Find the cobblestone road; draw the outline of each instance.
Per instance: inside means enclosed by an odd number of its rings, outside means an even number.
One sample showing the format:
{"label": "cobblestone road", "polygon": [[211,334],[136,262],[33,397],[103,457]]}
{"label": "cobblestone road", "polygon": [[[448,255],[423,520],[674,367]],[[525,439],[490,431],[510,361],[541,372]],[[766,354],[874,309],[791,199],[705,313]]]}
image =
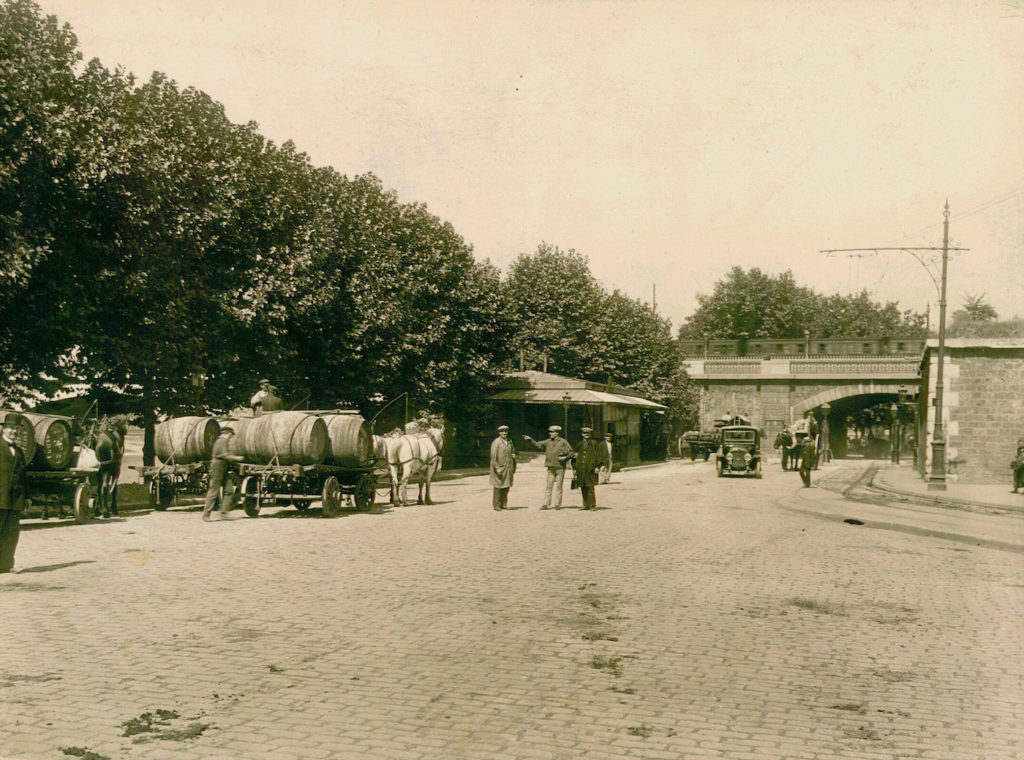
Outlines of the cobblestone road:
{"label": "cobblestone road", "polygon": [[[735,759],[830,758],[1010,759],[1024,756],[1023,553],[834,520],[839,496],[817,488],[800,493],[798,476],[771,468],[763,480],[716,480],[709,464],[673,463],[621,473],[598,491],[599,511],[539,511],[542,470],[530,465],[518,474],[510,513],[494,513],[484,477],[435,483],[436,503],[325,520],[292,511],[205,525],[194,510],[144,514],[82,526],[41,527],[23,532],[16,573],[0,577],[0,757],[29,759],[270,758],[290,759],[553,758]],[[808,506],[827,502],[834,519],[819,519]],[[962,521],[986,520],[984,515],[962,513]]]}

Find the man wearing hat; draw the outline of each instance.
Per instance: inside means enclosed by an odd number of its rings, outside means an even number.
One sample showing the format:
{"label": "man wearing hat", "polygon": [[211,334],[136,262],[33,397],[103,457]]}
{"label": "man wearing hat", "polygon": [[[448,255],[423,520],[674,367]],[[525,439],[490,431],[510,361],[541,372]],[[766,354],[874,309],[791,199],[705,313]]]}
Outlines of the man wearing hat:
{"label": "man wearing hat", "polygon": [[231,445],[234,434],[233,428],[227,425],[220,427],[220,433],[214,444],[209,465],[209,486],[206,498],[202,517],[203,521],[211,521],[211,512],[220,499],[219,517],[224,520],[232,507],[235,492],[231,489],[226,489],[221,499],[221,492],[231,463],[243,461],[243,457],[231,452]]}
{"label": "man wearing hat", "polygon": [[20,534],[20,512],[24,509],[27,492],[26,464],[24,454],[16,441],[22,418],[16,414],[5,414],[0,435],[0,573],[7,573],[13,568],[15,552]]}
{"label": "man wearing hat", "polygon": [[513,476],[516,468],[515,449],[508,437],[509,427],[501,424],[498,428],[498,437],[493,440],[490,450],[490,480],[493,490],[492,506],[494,510],[498,511],[508,509],[508,492],[513,484]]}
{"label": "man wearing hat", "polygon": [[276,387],[272,385],[269,379],[264,378],[259,381],[259,389],[249,401],[255,415],[258,415],[264,412],[277,411],[283,409],[283,402]]}
{"label": "man wearing hat", "polygon": [[534,448],[545,452],[545,465],[547,472],[546,487],[544,501],[540,508],[543,510],[549,508],[560,509],[562,505],[563,486],[566,467],[573,456],[573,451],[567,440],[560,436],[561,426],[553,425],[548,428],[549,438],[541,442],[536,441],[527,435],[523,435],[524,440]]}
{"label": "man wearing hat", "polygon": [[584,426],[581,430],[582,441],[576,446],[575,452],[574,467],[576,471],[577,483],[580,489],[583,502],[582,510],[596,510],[596,487],[599,481],[598,468],[607,462],[607,450],[605,446],[592,438],[592,429]]}

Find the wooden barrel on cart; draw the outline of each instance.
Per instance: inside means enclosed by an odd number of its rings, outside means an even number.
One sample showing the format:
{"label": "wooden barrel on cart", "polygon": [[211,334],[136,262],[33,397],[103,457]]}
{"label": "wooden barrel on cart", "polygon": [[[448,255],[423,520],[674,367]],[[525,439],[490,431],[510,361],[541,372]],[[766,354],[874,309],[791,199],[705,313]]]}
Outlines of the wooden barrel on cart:
{"label": "wooden barrel on cart", "polygon": [[35,429],[31,421],[22,413],[6,410],[0,410],[0,421],[2,421],[9,415],[16,415],[18,418],[18,429],[15,438],[15,443],[22,451],[25,457],[26,464],[32,462],[36,455],[37,447]]}
{"label": "wooden barrel on cart", "polygon": [[154,444],[157,458],[163,463],[187,464],[209,460],[215,441],[219,434],[220,426],[215,418],[192,416],[172,418],[156,425]]}
{"label": "wooden barrel on cart", "polygon": [[357,413],[348,414],[325,414],[320,416],[326,424],[330,445],[325,462],[345,467],[365,467],[371,465],[373,458],[373,444],[369,426],[365,419]]}
{"label": "wooden barrel on cart", "polygon": [[30,465],[33,469],[59,471],[69,467],[74,456],[73,419],[65,416],[38,414],[25,412],[24,416],[33,424],[36,447],[35,456]]}
{"label": "wooden barrel on cart", "polygon": [[278,411],[263,414],[255,417],[232,420],[232,426],[235,431],[232,450],[244,457],[245,461],[254,464],[268,464],[275,460],[282,465],[311,465],[320,464],[328,454],[329,446],[327,427],[322,418],[304,411]]}

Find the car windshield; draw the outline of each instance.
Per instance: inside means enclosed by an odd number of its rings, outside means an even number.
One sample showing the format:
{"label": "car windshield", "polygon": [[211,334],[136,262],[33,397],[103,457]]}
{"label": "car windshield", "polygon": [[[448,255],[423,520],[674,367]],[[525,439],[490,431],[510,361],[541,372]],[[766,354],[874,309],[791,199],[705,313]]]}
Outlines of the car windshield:
{"label": "car windshield", "polygon": [[753,444],[755,440],[755,431],[726,431],[724,434],[724,441],[727,443]]}

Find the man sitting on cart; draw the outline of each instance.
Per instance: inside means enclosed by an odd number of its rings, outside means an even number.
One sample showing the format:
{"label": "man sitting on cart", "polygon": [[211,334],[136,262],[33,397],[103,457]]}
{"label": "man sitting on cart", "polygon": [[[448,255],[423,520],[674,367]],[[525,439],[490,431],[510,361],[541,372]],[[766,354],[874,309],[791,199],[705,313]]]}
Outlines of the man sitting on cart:
{"label": "man sitting on cart", "polygon": [[253,409],[254,415],[259,415],[265,412],[278,411],[283,409],[283,402],[279,395],[278,389],[272,385],[269,379],[264,378],[259,381],[259,389],[250,400],[250,405]]}

